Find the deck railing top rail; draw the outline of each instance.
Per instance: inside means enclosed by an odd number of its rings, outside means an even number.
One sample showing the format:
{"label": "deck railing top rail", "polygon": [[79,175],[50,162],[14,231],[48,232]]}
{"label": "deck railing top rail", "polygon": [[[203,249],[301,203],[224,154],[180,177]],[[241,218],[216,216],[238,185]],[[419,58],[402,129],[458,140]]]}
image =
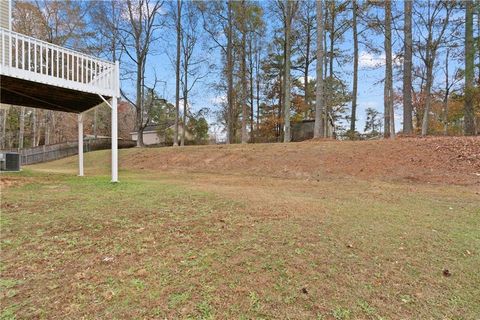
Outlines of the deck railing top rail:
{"label": "deck railing top rail", "polygon": [[64,47],[42,40],[26,35],[13,31],[0,27],[0,31],[7,32],[20,38],[26,39],[26,40],[38,43],[41,43],[46,46],[60,50],[67,51],[71,53],[79,56],[83,56],[85,59],[90,58],[88,59],[93,59],[103,63],[110,64],[113,66],[115,63],[104,59],[91,56],[82,52],[77,51],[73,49],[66,47]]}
{"label": "deck railing top rail", "polygon": [[116,64],[67,48],[56,45],[2,28],[0,28],[0,74],[50,85],[107,96],[118,95],[118,74]]}

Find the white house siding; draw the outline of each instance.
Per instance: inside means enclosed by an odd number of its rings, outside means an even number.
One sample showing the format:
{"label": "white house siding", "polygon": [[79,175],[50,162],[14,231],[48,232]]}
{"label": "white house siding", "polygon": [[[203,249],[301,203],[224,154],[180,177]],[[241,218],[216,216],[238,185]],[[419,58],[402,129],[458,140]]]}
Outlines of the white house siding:
{"label": "white house siding", "polygon": [[11,1],[9,0],[0,0],[0,27],[7,29],[11,28],[10,27],[9,18],[10,20],[10,5]]}
{"label": "white house siding", "polygon": [[[147,145],[151,145],[164,144],[165,142],[165,136],[159,136],[157,130],[152,130],[150,126],[148,129],[143,132],[143,136],[144,144]],[[195,138],[194,137],[188,130],[185,133],[185,137],[187,141],[191,141]],[[183,133],[183,126],[179,124],[178,133],[178,140],[180,141],[181,137]],[[138,136],[137,132],[130,132],[131,140],[137,141]],[[174,126],[172,125],[167,129],[173,132],[174,130]]]}
{"label": "white house siding", "polygon": [[[166,142],[164,140],[164,138],[162,139],[161,140],[156,131],[144,131],[143,134],[143,140],[145,145],[154,145]],[[131,135],[131,139],[135,141],[137,141],[138,137],[138,133],[136,132],[132,132]]]}
{"label": "white house siding", "polygon": [[[10,14],[11,16],[10,9],[11,1],[9,0],[0,0],[0,27],[6,29],[10,29],[11,25],[10,24]],[[0,38],[0,64],[4,64],[2,62],[3,60],[5,64],[8,64],[9,58],[9,53],[8,46],[9,48],[10,39],[6,38]],[[5,53],[3,53],[3,46],[5,49]]]}

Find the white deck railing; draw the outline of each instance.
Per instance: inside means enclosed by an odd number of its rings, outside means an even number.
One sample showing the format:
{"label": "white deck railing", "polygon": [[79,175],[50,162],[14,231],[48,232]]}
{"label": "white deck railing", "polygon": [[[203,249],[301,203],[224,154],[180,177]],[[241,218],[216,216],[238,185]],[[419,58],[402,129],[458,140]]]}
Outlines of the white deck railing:
{"label": "white deck railing", "polygon": [[78,52],[8,30],[0,27],[0,74],[3,75],[40,83],[111,97],[118,94],[118,78],[115,63],[106,61]]}

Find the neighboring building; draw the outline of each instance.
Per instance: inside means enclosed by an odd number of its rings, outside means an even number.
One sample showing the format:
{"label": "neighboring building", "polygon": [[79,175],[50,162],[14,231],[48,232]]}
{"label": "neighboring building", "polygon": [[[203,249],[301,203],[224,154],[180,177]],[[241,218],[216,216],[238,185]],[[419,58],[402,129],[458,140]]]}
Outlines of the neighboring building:
{"label": "neighboring building", "polygon": [[[145,145],[163,145],[170,144],[170,140],[173,140],[174,125],[169,126],[165,131],[161,129],[161,125],[149,125],[144,128],[143,134],[143,141]],[[194,139],[194,135],[187,130],[185,133],[185,137],[186,141],[191,141]],[[130,132],[131,140],[137,141],[138,137],[138,131]],[[183,133],[183,126],[179,123],[179,136],[178,141],[180,141]],[[167,137],[170,132],[171,136],[169,140],[168,137]],[[164,134],[162,134],[162,130],[164,132]]]}
{"label": "neighboring building", "polygon": [[[292,123],[291,126],[292,141],[302,141],[306,140],[313,139],[314,135],[314,126],[315,120],[303,120],[299,122]],[[327,137],[336,137],[335,128],[333,123],[333,119],[330,117],[328,124]]]}

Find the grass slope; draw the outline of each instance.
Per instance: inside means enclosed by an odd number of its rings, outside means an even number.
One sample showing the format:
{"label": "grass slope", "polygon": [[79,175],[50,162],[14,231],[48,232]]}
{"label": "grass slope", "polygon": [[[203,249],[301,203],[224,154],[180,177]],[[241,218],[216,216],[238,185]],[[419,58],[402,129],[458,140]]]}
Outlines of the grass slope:
{"label": "grass slope", "polygon": [[[44,318],[148,318],[248,319],[252,318],[387,319],[411,318],[426,319],[475,319],[480,313],[480,274],[480,211],[478,191],[471,187],[439,184],[415,183],[319,174],[317,179],[244,175],[243,170],[214,173],[185,173],[174,167],[162,171],[124,166],[120,173],[121,184],[110,184],[108,174],[109,153],[101,151],[86,154],[86,173],[99,176],[74,177],[76,161],[75,157],[31,167],[18,174],[2,175],[0,305],[3,319]],[[122,163],[135,154],[155,150],[122,150]],[[449,269],[450,276],[443,275],[443,269]]]}

